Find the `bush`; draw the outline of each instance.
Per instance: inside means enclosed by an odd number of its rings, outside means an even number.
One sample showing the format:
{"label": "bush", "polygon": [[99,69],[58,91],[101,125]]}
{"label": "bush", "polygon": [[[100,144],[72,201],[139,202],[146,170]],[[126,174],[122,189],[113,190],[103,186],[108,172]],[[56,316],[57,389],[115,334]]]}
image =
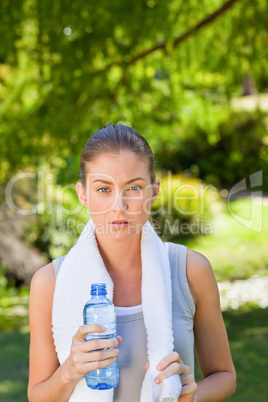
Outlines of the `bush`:
{"label": "bush", "polygon": [[8,281],[7,276],[7,270],[4,266],[0,266],[0,329],[11,329],[16,328],[27,322],[28,318],[28,298],[29,290],[27,286],[22,286],[18,289],[16,288],[13,280]]}
{"label": "bush", "polygon": [[161,182],[159,195],[152,207],[152,214],[156,229],[160,232],[164,238],[169,239],[174,236],[183,235],[210,234],[212,229],[210,221],[213,219],[214,203],[220,199],[216,188],[203,182],[199,179],[185,176],[181,174],[173,175],[169,172],[166,176],[159,177]]}
{"label": "bush", "polygon": [[61,186],[54,183],[53,190],[53,195],[50,200],[50,206],[44,209],[43,213],[38,215],[35,228],[36,232],[36,238],[34,245],[42,250],[51,259],[56,258],[67,253],[77,240],[85,225],[90,217],[88,210],[81,204],[77,196],[74,185],[66,186]]}
{"label": "bush", "polygon": [[174,136],[171,147],[169,142],[163,143],[157,150],[156,157],[159,165],[175,174],[186,170],[199,177],[203,180],[220,188],[229,188],[244,178],[259,170],[263,170],[263,189],[268,191],[268,173],[267,122],[267,115],[259,111],[253,112],[233,112],[227,115],[219,125],[218,130],[218,135],[215,142],[210,142],[209,133],[194,122],[178,139]]}

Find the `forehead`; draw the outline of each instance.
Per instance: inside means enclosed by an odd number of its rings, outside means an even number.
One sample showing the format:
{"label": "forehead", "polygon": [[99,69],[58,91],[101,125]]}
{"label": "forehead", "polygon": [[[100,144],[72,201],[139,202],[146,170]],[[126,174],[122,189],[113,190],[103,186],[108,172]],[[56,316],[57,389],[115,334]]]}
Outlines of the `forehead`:
{"label": "forehead", "polygon": [[114,180],[119,181],[126,181],[134,177],[140,176],[144,178],[146,181],[150,179],[147,160],[138,156],[134,153],[130,151],[121,151],[118,153],[102,153],[91,162],[87,162],[86,167],[87,175],[89,180],[92,179],[92,180],[98,176],[108,175],[112,176]]}

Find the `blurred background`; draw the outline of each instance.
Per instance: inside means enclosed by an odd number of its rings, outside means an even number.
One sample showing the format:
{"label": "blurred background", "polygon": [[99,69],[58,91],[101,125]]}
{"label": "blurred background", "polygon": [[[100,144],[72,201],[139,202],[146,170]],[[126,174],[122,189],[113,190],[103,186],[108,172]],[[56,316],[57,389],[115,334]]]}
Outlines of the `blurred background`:
{"label": "blurred background", "polygon": [[[29,330],[28,309],[29,283],[34,272],[52,259],[67,253],[76,240],[89,216],[78,202],[74,186],[79,177],[79,157],[86,141],[94,131],[108,124],[124,124],[134,128],[147,139],[155,154],[157,175],[161,179],[162,189],[153,209],[154,223],[165,241],[179,242],[204,254],[211,261],[219,286],[222,308],[238,378],[237,390],[231,401],[266,401],[268,397],[266,373],[268,326],[267,317],[268,295],[268,256],[267,252],[268,218],[268,44],[267,25],[268,4],[266,0],[205,0],[201,2],[196,0],[137,0],[130,2],[119,0],[82,1],[58,0],[0,0],[0,327],[0,399],[6,402],[27,400]],[[196,377],[200,378],[197,364]]]}

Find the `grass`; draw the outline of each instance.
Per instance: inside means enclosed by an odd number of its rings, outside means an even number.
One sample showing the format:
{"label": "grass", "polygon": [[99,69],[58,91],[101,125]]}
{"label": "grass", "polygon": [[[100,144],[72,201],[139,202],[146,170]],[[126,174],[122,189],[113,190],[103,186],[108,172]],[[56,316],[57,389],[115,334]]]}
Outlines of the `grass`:
{"label": "grass", "polygon": [[1,330],[0,335],[0,347],[1,351],[0,358],[0,400],[4,402],[27,402],[28,363],[29,339],[29,330],[26,326],[21,328],[13,329]]}
{"label": "grass", "polygon": [[245,313],[241,313],[237,312],[224,314],[225,321],[230,339],[230,345],[237,373],[237,391],[230,400],[233,401],[245,401],[263,402],[268,400],[267,368],[268,358],[268,351],[267,347],[268,335],[268,311],[267,310],[255,310]]}
{"label": "grass", "polygon": [[[267,347],[268,337],[268,309],[257,309],[248,312],[232,311],[223,313],[223,315],[229,338],[230,347],[237,374],[237,388],[235,394],[228,400],[234,402],[263,402],[268,400],[267,368],[268,360],[268,351]],[[201,379],[197,363],[196,366],[196,375],[197,381]]]}

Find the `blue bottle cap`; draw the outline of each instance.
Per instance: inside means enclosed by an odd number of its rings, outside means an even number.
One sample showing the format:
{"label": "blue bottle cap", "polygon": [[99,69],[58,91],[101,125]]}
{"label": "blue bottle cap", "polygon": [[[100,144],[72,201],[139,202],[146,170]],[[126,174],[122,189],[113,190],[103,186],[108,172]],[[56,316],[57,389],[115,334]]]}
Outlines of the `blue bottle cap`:
{"label": "blue bottle cap", "polygon": [[105,295],[107,294],[106,285],[105,283],[95,283],[91,284],[91,295],[94,296],[98,295],[100,296]]}

